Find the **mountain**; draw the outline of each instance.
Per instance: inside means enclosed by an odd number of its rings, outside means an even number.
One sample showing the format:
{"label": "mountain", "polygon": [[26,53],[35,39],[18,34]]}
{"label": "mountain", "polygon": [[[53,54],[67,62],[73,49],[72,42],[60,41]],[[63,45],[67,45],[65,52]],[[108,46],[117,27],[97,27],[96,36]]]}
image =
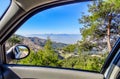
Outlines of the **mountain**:
{"label": "mountain", "polygon": [[[37,50],[35,51],[43,49],[44,46],[47,40],[46,39],[42,39],[37,37],[27,37],[19,35],[13,35],[16,37],[20,39],[21,40],[19,44],[24,44],[28,46],[30,46],[28,47],[32,49],[33,50]],[[67,46],[67,44],[61,43],[59,43],[52,41],[52,46],[54,49],[59,48],[63,48],[61,47]],[[9,40],[8,42],[7,40],[6,46],[9,50],[10,46],[11,48],[10,44]]]}
{"label": "mountain", "polygon": [[32,35],[27,35],[27,37],[38,37],[43,39],[47,39],[48,37],[53,41],[57,42],[58,43],[72,44],[74,44],[79,40],[81,40],[81,35],[79,34],[30,34]]}
{"label": "mountain", "polygon": [[[26,37],[36,45],[43,47],[44,47],[45,44],[47,40],[46,39],[42,39],[37,37]],[[67,44],[61,43],[59,43],[52,41],[52,46],[54,49],[57,48],[61,48],[65,46],[67,46]]]}

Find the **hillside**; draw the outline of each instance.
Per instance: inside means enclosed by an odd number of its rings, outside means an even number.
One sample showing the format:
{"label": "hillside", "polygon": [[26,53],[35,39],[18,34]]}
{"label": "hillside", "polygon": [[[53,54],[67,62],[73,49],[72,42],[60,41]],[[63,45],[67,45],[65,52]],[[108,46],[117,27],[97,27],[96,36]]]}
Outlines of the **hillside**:
{"label": "hillside", "polygon": [[[43,49],[44,46],[47,40],[46,39],[42,39],[37,37],[27,37],[19,35],[14,35],[15,38],[16,36],[19,40],[20,39],[19,45],[20,44],[24,44],[28,46],[33,50],[37,50],[35,51],[42,49]],[[52,41],[52,46],[54,49],[59,48],[63,48],[61,47],[67,46],[67,44],[61,43],[59,43]],[[10,48],[12,46],[10,41],[7,41],[6,46],[8,48]],[[11,36],[11,38],[12,38],[12,37]]]}

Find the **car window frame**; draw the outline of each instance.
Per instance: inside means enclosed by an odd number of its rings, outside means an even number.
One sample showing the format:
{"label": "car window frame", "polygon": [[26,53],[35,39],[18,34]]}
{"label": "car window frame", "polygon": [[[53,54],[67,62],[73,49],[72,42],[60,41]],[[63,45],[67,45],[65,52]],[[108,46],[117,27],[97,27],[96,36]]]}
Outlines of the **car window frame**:
{"label": "car window frame", "polygon": [[[26,13],[24,16],[24,17],[20,17],[21,20],[21,18],[23,19],[19,22],[21,23],[18,23],[18,24],[6,37],[2,42],[3,43],[2,46],[3,44],[2,48],[4,51],[3,52],[5,53],[6,49],[5,50],[5,45],[4,44],[7,39],[11,37],[10,36],[14,35],[12,34],[16,32],[19,27],[21,27],[22,23],[23,24],[29,19],[36,14],[48,9],[54,8],[54,7],[67,5],[76,3],[90,1],[94,1],[92,0],[84,0],[80,1],[76,0],[74,0],[72,1],[68,2],[70,1],[64,3],[60,3],[51,5],[45,6],[41,8],[41,6],[39,6],[35,8],[34,8]],[[5,54],[4,55],[4,59],[3,57],[4,60],[1,60],[5,63],[3,64],[8,64],[6,62],[6,58]],[[105,65],[104,65],[101,70],[101,74],[102,73],[104,68],[106,68]],[[9,6],[3,16],[4,16],[7,11],[9,8],[12,2],[12,0]],[[106,58],[109,59],[109,58],[110,57]],[[43,5],[42,4],[42,6],[43,6]],[[106,61],[107,63],[107,60]]]}
{"label": "car window frame", "polygon": [[0,21],[6,13],[10,7],[12,2],[12,0],[8,0],[10,1],[8,6],[3,13],[0,18]]}

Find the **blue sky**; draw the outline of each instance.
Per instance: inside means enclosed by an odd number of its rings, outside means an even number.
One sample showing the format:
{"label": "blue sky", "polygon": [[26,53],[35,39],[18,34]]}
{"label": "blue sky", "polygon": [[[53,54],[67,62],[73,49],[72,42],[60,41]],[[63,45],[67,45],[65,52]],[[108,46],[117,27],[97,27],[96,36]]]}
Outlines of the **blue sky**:
{"label": "blue sky", "polygon": [[[80,24],[79,23],[78,19],[82,17],[83,12],[87,14],[90,14],[87,12],[88,8],[87,6],[89,2],[81,2],[83,3],[78,3],[66,5],[58,7],[53,8],[40,12],[32,17],[22,25],[16,33],[21,35],[36,34],[79,34],[80,32],[79,33],[79,28],[83,26]],[[3,8],[5,8],[4,6],[8,3],[8,0],[1,0],[4,1],[4,2],[5,5],[2,5],[2,9],[0,11],[0,16],[3,12],[2,10]],[[1,3],[0,5],[1,7]]]}

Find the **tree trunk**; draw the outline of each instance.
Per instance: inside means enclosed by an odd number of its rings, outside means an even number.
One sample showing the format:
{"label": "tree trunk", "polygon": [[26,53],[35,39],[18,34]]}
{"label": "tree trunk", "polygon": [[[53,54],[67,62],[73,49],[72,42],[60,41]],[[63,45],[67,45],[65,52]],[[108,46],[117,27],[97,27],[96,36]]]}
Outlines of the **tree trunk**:
{"label": "tree trunk", "polygon": [[112,18],[112,14],[111,13],[108,17],[108,21],[107,32],[107,39],[108,51],[110,52],[112,48],[111,49],[110,37],[110,31]]}

